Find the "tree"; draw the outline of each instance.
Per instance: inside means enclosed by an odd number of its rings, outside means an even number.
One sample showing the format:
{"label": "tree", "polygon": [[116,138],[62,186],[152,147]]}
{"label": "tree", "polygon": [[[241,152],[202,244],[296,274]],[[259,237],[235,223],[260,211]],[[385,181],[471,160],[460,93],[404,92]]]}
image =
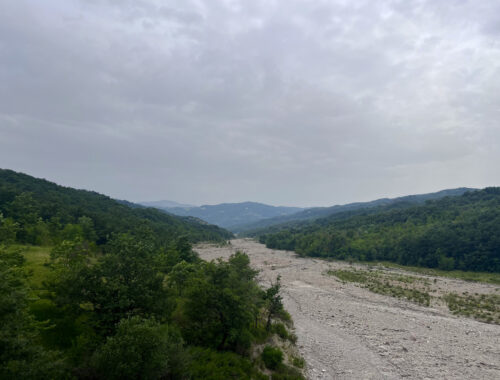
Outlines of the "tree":
{"label": "tree", "polygon": [[13,379],[20,378],[39,379],[50,378],[54,379],[63,378],[65,373],[65,365],[58,352],[45,350],[39,343],[39,336],[36,323],[28,311],[28,294],[29,290],[26,284],[22,267],[24,261],[22,255],[18,252],[10,252],[0,249],[0,372],[0,379]]}
{"label": "tree", "polygon": [[14,222],[12,218],[4,218],[3,214],[0,211],[0,243],[8,245],[14,243],[16,239],[17,232],[19,231],[19,223]]}
{"label": "tree", "polygon": [[118,235],[109,243],[108,252],[104,255],[95,256],[91,259],[80,240],[72,242],[63,242],[53,253],[53,266],[56,271],[50,284],[50,288],[55,294],[55,302],[69,313],[79,314],[88,314],[88,320],[100,335],[107,336],[113,334],[116,328],[116,324],[124,317],[137,315],[144,317],[154,316],[160,320],[166,319],[172,307],[172,301],[168,296],[168,290],[164,285],[164,278],[154,265],[155,247],[151,242],[138,240],[130,235]]}
{"label": "tree", "polygon": [[178,252],[180,260],[183,260],[189,263],[198,260],[198,255],[192,249],[192,247],[188,240],[187,236],[182,236],[177,239],[177,241],[175,245],[176,251]]}
{"label": "tree", "polygon": [[278,275],[276,282],[271,284],[270,288],[266,290],[265,298],[267,301],[267,315],[266,330],[268,331],[270,330],[272,318],[277,317],[283,310],[282,298],[280,294],[281,286],[281,277],[282,276]]}
{"label": "tree", "polygon": [[183,342],[179,332],[174,328],[165,324],[161,324],[152,319],[143,319],[139,317],[133,317],[121,320],[115,335],[107,338],[106,342],[94,353],[91,363],[98,376],[108,379],[178,379],[187,378],[187,369],[189,365],[188,355],[184,349]]}
{"label": "tree", "polygon": [[251,341],[250,327],[258,312],[257,302],[260,292],[254,281],[255,273],[248,266],[249,261],[245,254],[239,253],[230,258],[228,262],[220,260],[207,263],[201,263],[198,272],[192,277],[187,286],[183,311],[185,320],[183,331],[189,343],[221,350],[243,351],[247,349]]}

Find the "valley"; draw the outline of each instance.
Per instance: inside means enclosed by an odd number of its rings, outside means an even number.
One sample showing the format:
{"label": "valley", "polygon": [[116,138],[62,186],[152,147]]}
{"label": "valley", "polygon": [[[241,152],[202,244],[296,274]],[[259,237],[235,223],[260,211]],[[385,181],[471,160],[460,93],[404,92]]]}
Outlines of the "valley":
{"label": "valley", "polygon": [[292,316],[298,338],[298,347],[307,364],[307,376],[311,379],[396,379],[404,378],[421,379],[437,378],[444,379],[466,378],[471,379],[495,379],[500,377],[500,325],[491,323],[485,323],[463,315],[453,315],[441,297],[451,292],[459,294],[497,297],[500,293],[500,285],[465,281],[459,279],[421,274],[393,268],[376,268],[376,273],[385,280],[396,277],[424,285],[430,295],[429,307],[421,303],[374,292],[358,283],[339,279],[334,274],[356,272],[374,274],[374,268],[368,265],[299,257],[290,251],[275,251],[250,239],[237,239],[223,247],[206,244],[194,247],[202,259],[209,260],[221,257],[226,258],[239,249],[249,255],[252,266],[260,271],[258,279],[261,284],[267,286],[280,274],[282,283],[282,293],[285,306]]}

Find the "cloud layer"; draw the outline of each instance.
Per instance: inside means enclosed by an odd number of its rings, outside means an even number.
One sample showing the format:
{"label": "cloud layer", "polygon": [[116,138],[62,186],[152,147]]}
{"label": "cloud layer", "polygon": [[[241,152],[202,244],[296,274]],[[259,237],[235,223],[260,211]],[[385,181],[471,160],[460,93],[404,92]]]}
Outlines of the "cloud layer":
{"label": "cloud layer", "polygon": [[55,0],[41,2],[0,0],[0,166],[23,171],[68,185],[95,190],[130,200],[170,199],[191,203],[255,200],[276,204],[325,205],[462,186],[500,185],[500,21],[500,3],[496,1],[433,0],[425,1],[311,1],[299,0],[251,1]]}

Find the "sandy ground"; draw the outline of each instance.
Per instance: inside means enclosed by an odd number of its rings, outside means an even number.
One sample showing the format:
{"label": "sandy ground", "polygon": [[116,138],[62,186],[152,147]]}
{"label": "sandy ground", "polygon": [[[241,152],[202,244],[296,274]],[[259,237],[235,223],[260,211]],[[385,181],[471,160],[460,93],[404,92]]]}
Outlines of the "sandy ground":
{"label": "sandy ground", "polygon": [[[293,252],[275,251],[251,240],[237,239],[228,247],[201,245],[194,248],[203,259],[209,260],[221,257],[226,258],[236,250],[244,251],[249,255],[253,267],[260,270],[259,281],[266,287],[280,274],[282,278],[282,293],[285,306],[293,318],[300,352],[307,362],[307,378],[313,379],[500,379],[500,326],[479,322],[468,318],[452,316],[444,307],[433,306],[427,307],[391,297],[376,294],[352,284],[343,284],[334,277],[325,274],[326,270],[345,267],[349,264],[297,257]],[[481,293],[499,292],[496,286],[439,278],[437,285],[441,288]]]}

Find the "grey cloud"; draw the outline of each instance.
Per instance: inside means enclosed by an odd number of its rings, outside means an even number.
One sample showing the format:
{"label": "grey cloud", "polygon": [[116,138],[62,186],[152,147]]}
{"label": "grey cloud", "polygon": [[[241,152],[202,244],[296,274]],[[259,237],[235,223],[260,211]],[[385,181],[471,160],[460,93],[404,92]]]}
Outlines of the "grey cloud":
{"label": "grey cloud", "polygon": [[495,1],[295,1],[85,1],[47,1],[42,4],[22,0],[0,3],[0,165],[75,186],[90,188],[129,200],[168,198],[189,203],[254,200],[278,204],[323,205],[458,186],[482,186],[499,184],[500,174],[495,163],[500,159],[497,96],[500,89],[500,46],[496,38],[495,16],[500,10]]}

